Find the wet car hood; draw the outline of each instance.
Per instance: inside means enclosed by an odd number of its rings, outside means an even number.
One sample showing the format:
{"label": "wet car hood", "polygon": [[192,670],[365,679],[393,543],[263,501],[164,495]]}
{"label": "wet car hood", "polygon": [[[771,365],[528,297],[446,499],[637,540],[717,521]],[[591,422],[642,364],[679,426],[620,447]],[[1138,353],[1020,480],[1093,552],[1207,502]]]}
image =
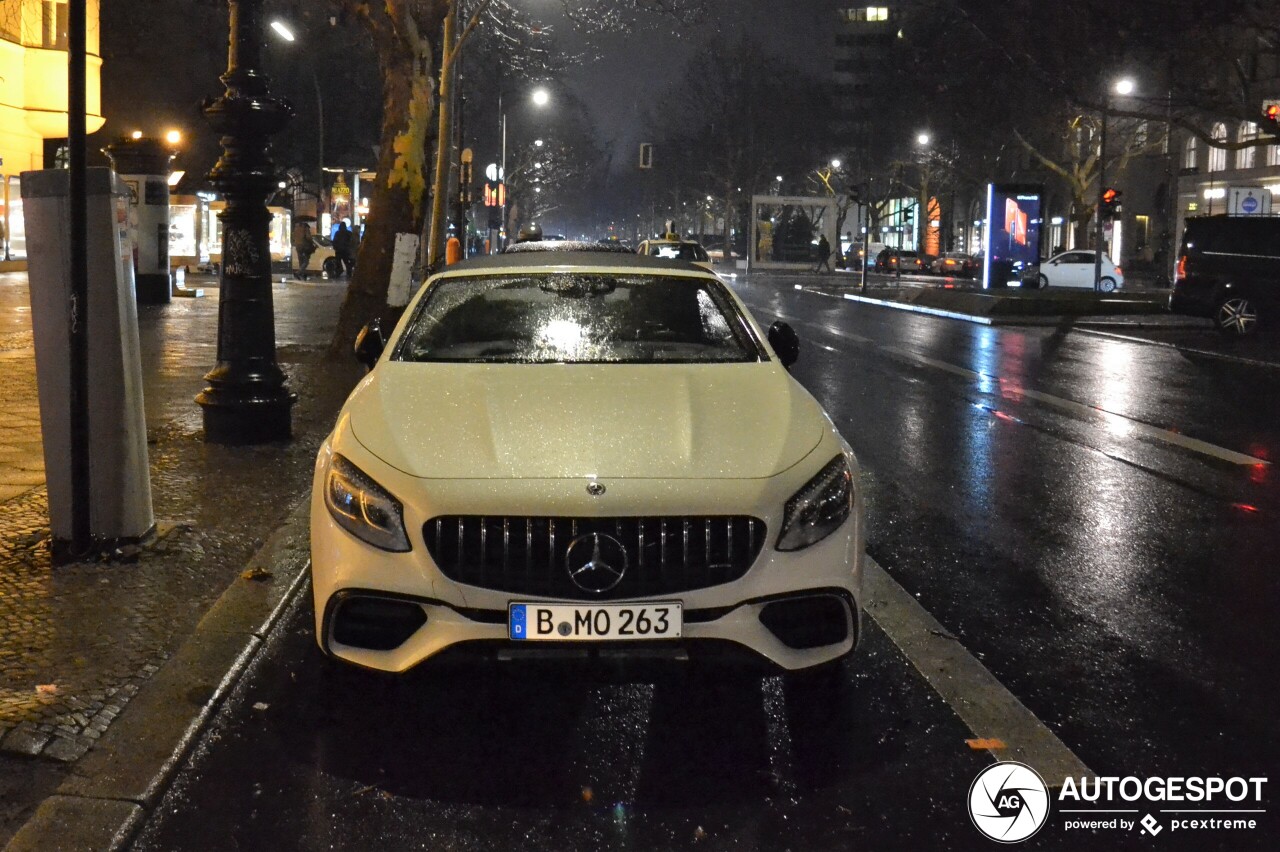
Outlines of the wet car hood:
{"label": "wet car hood", "polygon": [[411,475],[427,478],[557,478],[595,476],[618,478],[760,478],[775,475],[794,465],[814,448],[829,425],[816,402],[776,362],[741,364],[588,365],[438,364],[389,361],[381,364],[353,393],[346,406],[355,438],[388,464]]}

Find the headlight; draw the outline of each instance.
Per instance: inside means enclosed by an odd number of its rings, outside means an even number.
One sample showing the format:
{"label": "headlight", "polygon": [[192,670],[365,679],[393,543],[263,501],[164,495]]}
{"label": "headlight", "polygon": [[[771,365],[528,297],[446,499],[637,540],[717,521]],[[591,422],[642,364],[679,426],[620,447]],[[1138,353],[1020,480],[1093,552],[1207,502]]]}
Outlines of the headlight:
{"label": "headlight", "polygon": [[335,454],[327,475],[325,485],[325,503],[335,521],[346,530],[362,540],[378,548],[393,552],[406,552],[412,549],[404,527],[402,504],[371,478],[340,455]]}
{"label": "headlight", "polygon": [[780,551],[794,551],[806,548],[822,540],[836,530],[849,516],[852,510],[854,493],[852,475],[844,455],[835,458],[788,500],[785,506],[782,530],[775,548]]}

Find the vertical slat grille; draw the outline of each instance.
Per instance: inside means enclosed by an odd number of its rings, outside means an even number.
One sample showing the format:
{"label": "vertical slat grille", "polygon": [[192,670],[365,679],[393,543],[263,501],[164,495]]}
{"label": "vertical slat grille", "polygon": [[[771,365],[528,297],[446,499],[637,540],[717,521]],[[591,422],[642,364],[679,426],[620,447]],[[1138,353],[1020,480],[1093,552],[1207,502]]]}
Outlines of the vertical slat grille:
{"label": "vertical slat grille", "polygon": [[[517,594],[572,599],[620,599],[679,593],[741,579],[757,558],[766,539],[763,521],[745,516],[588,518],[444,516],[429,520],[422,531],[433,561],[447,577],[461,583]],[[586,592],[571,581],[566,558],[573,543],[592,533],[611,537],[626,554],[626,572],[617,586],[603,593]],[[590,559],[590,549],[577,549],[573,560]],[[618,559],[617,550],[604,549]]]}

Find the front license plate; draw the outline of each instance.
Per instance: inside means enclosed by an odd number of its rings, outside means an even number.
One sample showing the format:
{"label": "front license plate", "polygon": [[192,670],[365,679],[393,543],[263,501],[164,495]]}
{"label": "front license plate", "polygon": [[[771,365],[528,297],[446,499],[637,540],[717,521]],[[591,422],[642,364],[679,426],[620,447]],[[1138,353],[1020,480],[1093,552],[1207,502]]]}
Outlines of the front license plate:
{"label": "front license plate", "polygon": [[569,604],[513,603],[509,605],[509,636],[511,640],[534,641],[603,641],[663,639],[680,638],[682,626],[682,605],[678,603],[616,604],[583,605]]}

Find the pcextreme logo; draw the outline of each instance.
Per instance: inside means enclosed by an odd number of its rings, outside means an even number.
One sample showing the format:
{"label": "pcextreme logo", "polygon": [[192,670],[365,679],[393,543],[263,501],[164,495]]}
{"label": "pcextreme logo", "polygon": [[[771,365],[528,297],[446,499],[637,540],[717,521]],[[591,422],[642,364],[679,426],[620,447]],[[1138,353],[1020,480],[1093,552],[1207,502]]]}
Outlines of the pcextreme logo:
{"label": "pcextreme logo", "polygon": [[1007,761],[997,763],[983,770],[975,779],[970,789],[968,804],[971,819],[979,831],[990,839],[1003,843],[1015,843],[1028,839],[1041,829],[1048,817],[1050,796],[1045,782],[1035,770],[1018,762]]}
{"label": "pcextreme logo", "polygon": [[[1217,833],[1257,829],[1265,809],[1262,804],[1266,777],[1095,777],[1065,778],[1057,788],[1058,810],[1062,818],[1061,830],[1069,832],[1134,832],[1154,838],[1169,828],[1169,835],[1192,831]],[[1007,760],[993,764],[980,772],[969,789],[968,810],[975,827],[989,839],[1006,844],[1018,843],[1035,835],[1049,821],[1051,796],[1045,781],[1031,766]]]}

